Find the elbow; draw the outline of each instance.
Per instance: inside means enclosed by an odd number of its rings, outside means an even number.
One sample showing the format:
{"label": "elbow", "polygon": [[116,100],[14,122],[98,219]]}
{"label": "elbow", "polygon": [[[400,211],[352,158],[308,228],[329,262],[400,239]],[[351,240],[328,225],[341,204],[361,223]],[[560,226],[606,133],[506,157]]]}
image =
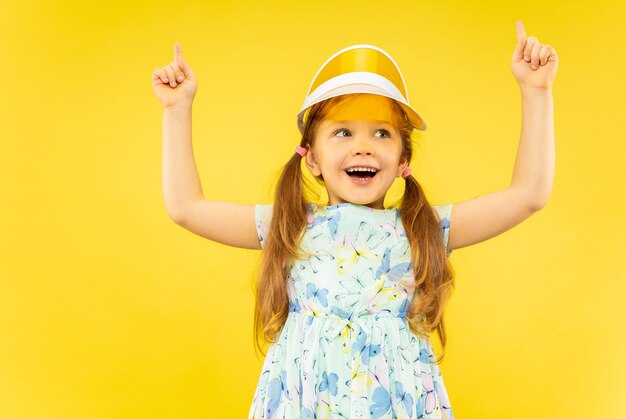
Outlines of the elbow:
{"label": "elbow", "polygon": [[178,216],[170,215],[169,217],[174,223],[178,225],[182,225],[184,221],[183,221],[182,217]]}
{"label": "elbow", "polygon": [[530,213],[534,213],[540,211],[543,207],[542,205],[534,204],[529,206],[529,211]]}
{"label": "elbow", "polygon": [[526,188],[519,190],[518,188],[518,192],[521,192],[521,200],[526,206],[530,212],[536,212],[542,209],[547,203],[549,199],[551,194],[551,190],[544,189],[543,191],[536,189]]}
{"label": "elbow", "polygon": [[542,200],[537,199],[530,201],[529,208],[531,212],[535,212],[539,211],[544,208],[548,201],[547,197],[546,199],[540,199]]}
{"label": "elbow", "polygon": [[185,209],[183,206],[176,204],[172,201],[166,200],[165,203],[165,210],[169,218],[175,223],[179,225],[184,222],[185,214]]}
{"label": "elbow", "polygon": [[184,222],[184,217],[182,212],[181,211],[177,211],[167,210],[167,213],[169,217],[174,223],[178,225],[182,225]]}
{"label": "elbow", "polygon": [[174,205],[170,203],[166,205],[166,211],[170,219],[179,225],[184,227],[189,221],[195,218],[194,212],[195,213],[198,205],[202,199],[195,201],[187,201],[183,204],[178,203]]}

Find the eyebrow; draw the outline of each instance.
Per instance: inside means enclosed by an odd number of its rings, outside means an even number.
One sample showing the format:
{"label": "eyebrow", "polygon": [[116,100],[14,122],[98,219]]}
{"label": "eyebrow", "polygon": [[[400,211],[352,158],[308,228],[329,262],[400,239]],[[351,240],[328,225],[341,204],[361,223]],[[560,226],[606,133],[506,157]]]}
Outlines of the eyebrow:
{"label": "eyebrow", "polygon": [[[347,120],[349,121],[334,121],[330,122],[329,126],[337,125],[342,124],[352,124],[356,122],[357,121],[351,120]],[[391,121],[383,120],[367,120],[370,122],[385,124],[392,126],[394,126],[393,125]]]}

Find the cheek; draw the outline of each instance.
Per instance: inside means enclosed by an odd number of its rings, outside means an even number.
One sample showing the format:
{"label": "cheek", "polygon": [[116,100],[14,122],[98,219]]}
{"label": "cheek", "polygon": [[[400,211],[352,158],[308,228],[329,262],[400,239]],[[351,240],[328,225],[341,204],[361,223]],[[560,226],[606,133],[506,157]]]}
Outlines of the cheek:
{"label": "cheek", "polygon": [[324,170],[339,170],[342,166],[342,160],[339,154],[341,154],[337,152],[335,153],[329,153],[321,157],[319,161],[320,163],[320,167]]}
{"label": "cheek", "polygon": [[385,164],[388,168],[397,167],[400,162],[401,155],[400,150],[394,149],[386,149],[380,152],[379,157],[384,160]]}

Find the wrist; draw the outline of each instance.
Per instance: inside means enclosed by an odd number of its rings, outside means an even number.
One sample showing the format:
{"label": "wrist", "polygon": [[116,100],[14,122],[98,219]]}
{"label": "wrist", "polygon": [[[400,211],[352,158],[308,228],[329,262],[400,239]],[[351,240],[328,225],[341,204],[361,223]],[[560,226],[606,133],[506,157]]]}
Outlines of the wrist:
{"label": "wrist", "polygon": [[545,95],[551,95],[552,93],[552,87],[550,86],[545,87],[529,86],[520,86],[520,90],[523,96],[524,95],[531,95],[535,96],[540,95],[538,96]]}
{"label": "wrist", "polygon": [[162,107],[164,112],[173,113],[183,112],[190,111],[192,108],[192,104],[190,101],[189,103],[185,102],[186,103],[179,103],[171,105],[166,106]]}

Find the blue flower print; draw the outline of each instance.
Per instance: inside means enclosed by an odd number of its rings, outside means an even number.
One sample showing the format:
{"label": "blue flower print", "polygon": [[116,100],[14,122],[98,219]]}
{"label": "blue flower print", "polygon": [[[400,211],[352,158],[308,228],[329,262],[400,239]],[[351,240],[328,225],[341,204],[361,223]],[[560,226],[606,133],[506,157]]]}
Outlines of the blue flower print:
{"label": "blue flower print", "polygon": [[275,413],[277,409],[281,399],[283,392],[286,392],[286,370],[283,368],[281,376],[274,379],[268,384],[267,397],[269,398],[267,410],[267,416],[272,417]]}
{"label": "blue flower print", "polygon": [[413,399],[412,395],[409,393],[404,391],[402,383],[396,380],[395,385],[396,395],[396,399],[397,399],[404,403],[406,411],[409,413],[409,417],[412,417]]}
{"label": "blue flower print", "polygon": [[421,348],[419,354],[419,360],[424,363],[429,363],[429,359],[430,357],[428,352],[426,348]]}
{"label": "blue flower print", "polygon": [[334,239],[337,232],[339,226],[339,222],[341,218],[341,213],[333,213],[329,215],[317,215],[314,217],[312,222],[308,228],[311,229],[324,222],[327,222],[330,235]]}
{"label": "blue flower print", "polygon": [[353,342],[352,349],[353,350],[352,354],[357,353],[361,353],[367,356],[369,356],[369,352],[365,352],[364,350],[366,343],[366,338],[367,340],[366,332],[360,328],[362,327],[357,325],[356,327],[358,328],[358,333],[354,343]]}
{"label": "blue flower print", "polygon": [[315,284],[311,283],[306,283],[306,291],[307,299],[316,298],[324,307],[328,306],[327,296],[329,292],[328,289],[322,288],[316,288]]}
{"label": "blue flower print", "polygon": [[369,358],[374,357],[380,353],[381,351],[381,345],[377,344],[367,344],[362,353],[362,362],[364,363],[368,362]]}
{"label": "blue flower print", "polygon": [[378,278],[382,275],[386,275],[389,280],[394,282],[399,280],[403,278],[407,272],[411,271],[412,264],[408,262],[403,262],[395,265],[391,268],[390,257],[391,249],[387,248],[384,253],[381,264],[379,268],[376,273],[376,278]]}
{"label": "blue flower print", "polygon": [[403,317],[407,315],[409,306],[410,303],[408,298],[406,298],[398,308],[398,311]]}
{"label": "blue flower print", "polygon": [[374,391],[373,396],[372,405],[370,409],[370,413],[372,416],[372,418],[379,418],[386,414],[390,410],[391,406],[391,397],[388,391],[381,387],[377,387]]}
{"label": "blue flower print", "polygon": [[322,380],[319,387],[319,392],[325,391],[327,388],[332,396],[336,396],[338,391],[338,384],[337,386],[338,379],[338,375],[334,373],[330,373],[328,376],[326,370],[322,374]]}
{"label": "blue flower print", "polygon": [[329,231],[331,235],[331,238],[334,239],[337,233],[338,229],[338,225],[341,215],[342,214],[338,213],[334,215],[336,216],[331,217],[328,221],[328,225]]}
{"label": "blue flower print", "polygon": [[449,228],[450,226],[450,219],[447,217],[440,219],[440,227],[443,229]]}
{"label": "blue flower print", "polygon": [[289,303],[289,311],[300,312],[301,310],[299,303],[296,301],[292,301],[290,298]]}
{"label": "blue flower print", "polygon": [[[409,364],[417,364],[418,361],[429,365],[430,359],[429,354],[427,348],[421,348],[417,357],[411,355],[410,351],[406,350],[401,350],[401,356],[403,360]],[[412,345],[414,345],[416,341],[412,340]],[[410,348],[405,348],[408,349]]]}

